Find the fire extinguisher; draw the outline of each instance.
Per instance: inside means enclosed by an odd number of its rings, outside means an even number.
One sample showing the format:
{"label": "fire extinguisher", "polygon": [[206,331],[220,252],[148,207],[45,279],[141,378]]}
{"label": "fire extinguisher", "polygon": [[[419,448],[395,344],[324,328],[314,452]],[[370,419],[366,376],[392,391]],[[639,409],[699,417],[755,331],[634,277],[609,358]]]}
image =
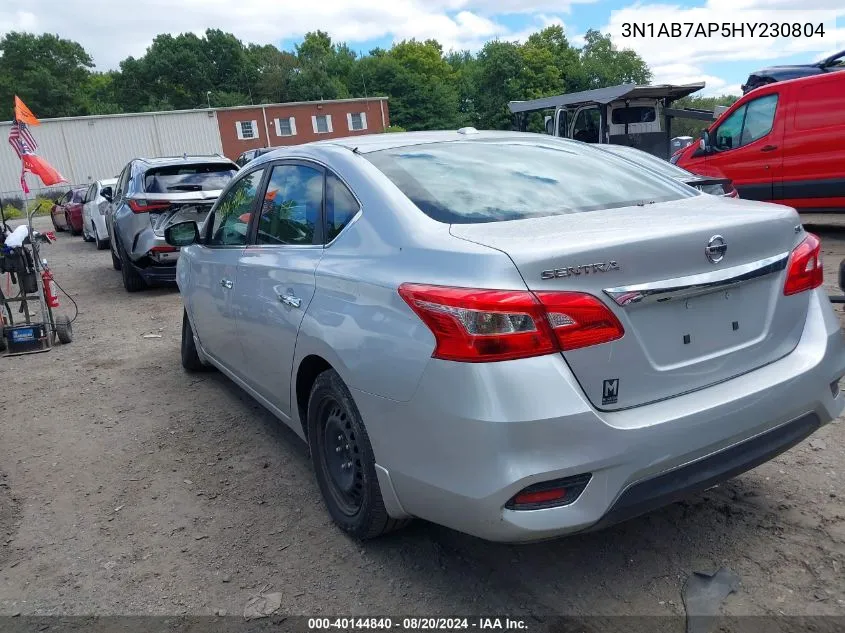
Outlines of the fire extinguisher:
{"label": "fire extinguisher", "polygon": [[60,304],[58,296],[54,290],[54,282],[52,273],[49,268],[44,268],[41,274],[43,287],[44,289],[45,301],[50,308],[58,308]]}

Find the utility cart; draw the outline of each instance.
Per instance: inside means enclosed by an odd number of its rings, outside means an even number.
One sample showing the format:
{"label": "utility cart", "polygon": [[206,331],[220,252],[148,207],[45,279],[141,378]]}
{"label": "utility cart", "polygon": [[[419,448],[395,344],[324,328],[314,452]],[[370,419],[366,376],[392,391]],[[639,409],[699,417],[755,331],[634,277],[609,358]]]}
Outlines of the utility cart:
{"label": "utility cart", "polygon": [[49,351],[57,341],[64,344],[70,343],[73,337],[72,321],[66,314],[57,314],[59,303],[52,272],[39,252],[39,244],[48,244],[56,240],[52,234],[35,231],[32,227],[33,210],[27,214],[27,223],[11,231],[0,209],[0,327],[0,354],[11,356]]}

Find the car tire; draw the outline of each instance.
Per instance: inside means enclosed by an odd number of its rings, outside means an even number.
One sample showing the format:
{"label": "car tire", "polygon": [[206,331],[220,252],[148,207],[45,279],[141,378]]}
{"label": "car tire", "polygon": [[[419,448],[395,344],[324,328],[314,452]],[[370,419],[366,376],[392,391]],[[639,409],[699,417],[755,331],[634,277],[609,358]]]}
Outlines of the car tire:
{"label": "car tire", "polygon": [[310,394],[307,412],[309,446],[318,484],[329,513],[336,524],[347,533],[361,540],[374,538],[404,526],[409,519],[392,519],[386,511],[375,470],[375,461],[371,444],[361,416],[348,389],[335,370],[326,370],[317,377]]}
{"label": "car tire", "polygon": [[118,255],[115,252],[113,245],[110,249],[112,263],[114,270],[120,271],[122,267],[122,262]]}
{"label": "car tire", "polygon": [[63,344],[68,344],[72,342],[73,338],[72,321],[65,315],[59,315],[54,319],[55,330],[58,340]]}
{"label": "car tire", "polygon": [[122,273],[123,284],[127,292],[133,293],[144,289],[148,286],[145,281],[134,267],[131,261],[120,244],[116,245],[120,255],[121,264],[120,269]]}
{"label": "car tire", "polygon": [[66,215],[65,218],[68,228],[69,231],[72,236],[76,236],[80,235],[81,232],[74,229],[73,225],[71,224],[69,216]]}
{"label": "car tire", "polygon": [[[95,241],[93,236],[86,230],[85,229],[85,225],[83,220],[83,229],[82,236],[84,241],[87,242],[93,242]],[[93,227],[93,222],[92,224],[92,229]]]}
{"label": "car tire", "polygon": [[96,225],[93,226],[94,232],[93,237],[95,244],[97,250],[103,250],[108,247],[108,242],[100,238],[97,230]]}
{"label": "car tire", "polygon": [[181,347],[181,363],[184,369],[191,372],[211,371],[213,367],[202,362],[197,351],[192,329],[190,322],[187,316],[187,312],[183,310],[183,317]]}

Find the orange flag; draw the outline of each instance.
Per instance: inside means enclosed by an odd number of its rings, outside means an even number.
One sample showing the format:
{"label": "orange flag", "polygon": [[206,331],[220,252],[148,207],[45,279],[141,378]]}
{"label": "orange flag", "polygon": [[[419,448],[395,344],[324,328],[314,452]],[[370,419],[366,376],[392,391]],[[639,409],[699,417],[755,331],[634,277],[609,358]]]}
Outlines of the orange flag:
{"label": "orange flag", "polygon": [[32,154],[24,154],[22,158],[23,165],[26,171],[35,175],[42,181],[45,186],[50,186],[67,181],[59,172],[42,157]]}
{"label": "orange flag", "polygon": [[15,121],[22,122],[28,125],[36,126],[40,125],[40,122],[26,105],[21,100],[19,97],[15,96]]}

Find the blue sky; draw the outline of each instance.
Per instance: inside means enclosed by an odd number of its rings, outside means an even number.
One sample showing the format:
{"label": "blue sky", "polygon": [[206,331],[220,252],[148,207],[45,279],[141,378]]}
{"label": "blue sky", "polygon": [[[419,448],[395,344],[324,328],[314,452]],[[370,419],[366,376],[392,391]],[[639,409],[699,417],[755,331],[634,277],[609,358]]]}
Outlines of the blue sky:
{"label": "blue sky", "polygon": [[[270,43],[289,49],[309,30],[323,29],[337,41],[346,41],[353,49],[365,52],[376,46],[389,47],[395,40],[436,38],[447,48],[478,50],[490,39],[524,40],[530,33],[551,24],[562,24],[571,41],[578,45],[584,32],[592,28],[611,34],[617,46],[635,49],[648,62],[657,83],[707,82],[706,94],[736,93],[751,70],[779,63],[806,63],[845,48],[845,0],[806,0],[796,12],[794,0],[323,0],[318,3],[302,3],[297,0],[57,0],[31,0],[25,5],[6,3],[0,9],[0,35],[11,30],[55,33],[80,42],[91,54],[98,69],[115,68],[124,57],[141,55],[157,33],[190,31],[200,34],[208,28],[226,29],[247,42]],[[704,38],[623,38],[622,25],[627,22],[659,24],[670,21],[686,23],[779,21],[825,24],[825,37],[768,39],[758,37]]]}

